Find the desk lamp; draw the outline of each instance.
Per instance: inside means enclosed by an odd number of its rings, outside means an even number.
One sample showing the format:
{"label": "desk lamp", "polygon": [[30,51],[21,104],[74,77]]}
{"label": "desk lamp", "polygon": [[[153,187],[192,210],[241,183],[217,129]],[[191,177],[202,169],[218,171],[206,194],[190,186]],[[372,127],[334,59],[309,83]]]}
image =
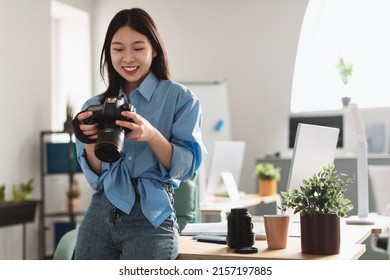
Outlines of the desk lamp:
{"label": "desk lamp", "polygon": [[358,202],[358,216],[352,216],[346,219],[346,224],[361,225],[370,225],[375,223],[371,218],[369,214],[369,205],[368,178],[368,147],[362,121],[359,110],[356,104],[350,104],[349,107],[351,111],[354,128],[357,141],[357,170]]}

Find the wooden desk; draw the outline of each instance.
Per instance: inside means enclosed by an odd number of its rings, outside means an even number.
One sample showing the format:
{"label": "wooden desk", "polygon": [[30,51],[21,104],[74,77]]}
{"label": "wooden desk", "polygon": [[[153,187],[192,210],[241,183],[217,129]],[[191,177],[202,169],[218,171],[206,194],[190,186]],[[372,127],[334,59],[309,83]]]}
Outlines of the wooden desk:
{"label": "wooden desk", "polygon": [[305,254],[301,253],[301,245],[299,237],[289,237],[287,243],[287,248],[275,250],[268,249],[266,240],[256,240],[255,245],[258,249],[258,253],[254,254],[239,254],[235,253],[226,245],[222,244],[206,243],[193,240],[191,236],[180,236],[180,247],[178,259],[197,260],[201,259],[212,260],[231,259],[229,260],[250,259],[285,260],[355,260],[360,258],[366,250],[365,244],[360,244],[365,241],[371,234],[383,232],[390,223],[390,218],[386,217],[378,217],[378,222],[374,225],[346,225],[343,221],[341,224],[341,236],[340,253],[333,255],[319,255]]}
{"label": "wooden desk", "polygon": [[[250,207],[258,205],[262,203],[266,204],[276,202],[276,208],[279,203],[280,199],[280,195],[270,196],[266,196],[262,197],[257,194],[246,194],[241,197],[240,202],[232,202],[228,197],[218,196],[212,196],[207,198],[205,204],[200,206],[200,210],[202,215],[202,222],[207,222],[226,221],[226,214],[230,212],[232,208],[241,207]],[[208,220],[207,217],[210,216],[218,216],[217,220]]]}
{"label": "wooden desk", "polygon": [[182,260],[199,260],[203,259],[208,260],[241,260],[245,259],[284,260],[288,259],[293,260],[351,260],[360,258],[365,251],[365,245],[359,244],[341,244],[340,254],[334,255],[321,255],[301,254],[301,247],[300,238],[290,237],[287,243],[287,248],[275,250],[268,249],[266,240],[256,240],[255,245],[254,246],[258,248],[258,253],[252,254],[239,254],[235,253],[227,245],[199,242],[193,240],[192,237],[186,236],[180,236],[180,252],[177,259]]}

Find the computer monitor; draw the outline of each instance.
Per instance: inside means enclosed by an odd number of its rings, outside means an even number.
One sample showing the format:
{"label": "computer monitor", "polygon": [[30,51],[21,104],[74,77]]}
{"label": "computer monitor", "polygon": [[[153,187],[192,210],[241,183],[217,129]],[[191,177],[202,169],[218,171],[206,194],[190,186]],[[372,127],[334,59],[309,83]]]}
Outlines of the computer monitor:
{"label": "computer monitor", "polygon": [[[322,170],[322,167],[333,163],[336,151],[339,132],[338,128],[299,123],[297,129],[293,152],[287,186],[287,191],[291,188],[299,189],[303,180],[311,178],[313,174],[317,173]],[[299,214],[294,215],[290,208],[285,212],[291,216],[290,222],[299,222]],[[299,236],[296,227],[292,227],[290,234],[292,236]]]}
{"label": "computer monitor", "polygon": [[339,132],[337,144],[337,148],[344,148],[344,118],[342,114],[332,115],[297,115],[295,114],[289,117],[289,148],[293,148],[295,143],[297,128],[299,123],[303,123],[307,124],[338,128]]}
{"label": "computer monitor", "polygon": [[339,132],[338,128],[314,125],[299,123],[297,129],[290,169],[287,188],[298,188],[302,184],[302,180],[310,178],[313,174],[322,170],[322,167],[334,162]]}
{"label": "computer monitor", "polygon": [[223,174],[230,173],[237,185],[239,182],[244,158],[246,143],[242,141],[215,141],[214,144],[212,156],[210,166],[208,172],[206,187],[206,191],[207,195],[226,194],[228,191],[224,183]]}

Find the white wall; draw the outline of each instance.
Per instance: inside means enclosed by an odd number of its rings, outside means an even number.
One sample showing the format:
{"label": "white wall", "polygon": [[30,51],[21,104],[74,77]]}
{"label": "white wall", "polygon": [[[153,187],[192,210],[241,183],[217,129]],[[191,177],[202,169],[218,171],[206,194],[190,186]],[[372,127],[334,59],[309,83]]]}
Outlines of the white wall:
{"label": "white wall", "polygon": [[[35,1],[25,0],[10,1],[0,0],[0,34],[1,38],[0,51],[0,81],[1,89],[0,93],[1,103],[0,117],[2,130],[0,141],[0,152],[2,159],[0,165],[0,182],[7,184],[7,199],[11,199],[11,185],[26,181],[31,177],[35,177],[36,195],[39,188],[39,131],[48,128],[50,123],[50,0]],[[0,259],[18,259],[22,257],[22,226],[14,226],[0,229]],[[36,228],[28,224],[28,257],[33,257],[31,254],[37,241]]]}
{"label": "white wall", "polygon": [[[12,185],[27,181],[30,177],[34,177],[35,183],[34,198],[40,198],[40,185],[39,168],[40,164],[39,151],[39,131],[44,130],[49,130],[51,121],[51,91],[50,42],[50,0],[0,0],[0,81],[1,89],[0,93],[1,103],[0,118],[2,131],[0,139],[0,152],[2,159],[0,163],[0,184],[7,184],[6,199],[12,199],[11,190]],[[22,259],[22,226],[17,225],[0,229],[0,259]],[[27,259],[37,259],[37,223],[27,224]],[[89,0],[78,4],[83,9],[88,9]],[[65,0],[66,2],[75,3],[80,1]]]}
{"label": "white wall", "polygon": [[[86,11],[93,11],[92,26],[93,65],[94,93],[98,93],[100,80],[98,63],[104,35],[109,21],[119,9],[138,6],[149,11],[159,26],[166,43],[173,73],[174,80],[207,80],[224,79],[228,80],[233,139],[246,141],[248,145],[241,185],[249,192],[257,190],[252,176],[255,159],[260,155],[282,151],[287,148],[287,128],[294,63],[300,27],[308,0],[248,0],[244,1],[232,0],[161,0],[119,0],[115,1],[105,0],[64,1]],[[36,177],[35,197],[39,199],[39,132],[50,128],[50,75],[50,0],[0,0],[0,76],[2,107],[0,116],[3,133],[0,142],[2,160],[0,164],[0,183],[10,185]],[[0,228],[0,259],[18,259],[22,257],[21,226]],[[36,258],[36,224],[28,225],[28,258]]]}
{"label": "white wall", "polygon": [[[247,141],[246,157],[242,174],[241,187],[248,192],[255,192],[257,187],[252,176],[255,161],[260,155],[286,151],[288,143],[288,121],[294,64],[300,29],[308,0],[248,0],[244,1],[232,0],[168,0],[164,1],[146,0],[121,0],[115,1],[95,0],[94,39],[94,62],[98,62],[105,33],[109,22],[116,12],[125,8],[139,7],[148,11],[155,20],[161,32],[167,48],[174,80],[217,80],[226,79],[228,84],[233,139]],[[97,64],[92,69],[95,71],[96,85],[101,85]],[[94,91],[98,92],[100,88],[97,86]]]}

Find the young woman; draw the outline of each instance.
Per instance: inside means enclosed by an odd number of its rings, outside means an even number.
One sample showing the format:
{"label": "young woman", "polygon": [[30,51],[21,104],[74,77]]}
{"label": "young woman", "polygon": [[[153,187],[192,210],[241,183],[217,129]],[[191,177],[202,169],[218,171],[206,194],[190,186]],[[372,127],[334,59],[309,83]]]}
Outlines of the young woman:
{"label": "young woman", "polygon": [[[89,183],[95,191],[87,212],[79,228],[75,255],[75,259],[175,259],[178,254],[178,227],[173,207],[172,190],[176,188],[181,181],[193,177],[207,153],[202,142],[200,125],[201,121],[201,107],[198,99],[189,89],[170,80],[170,76],[166,52],[159,32],[153,20],[147,12],[138,8],[118,12],[109,24],[101,55],[101,74],[103,78],[107,72],[108,86],[105,92],[90,99],[84,104],[82,110],[74,119],[78,160]],[[115,125],[126,130],[123,148],[120,152],[119,160],[111,162],[102,161],[95,153],[95,147],[102,124],[96,120],[96,113],[87,109],[100,104],[113,97],[120,97],[136,108],[136,113],[129,110],[122,110],[120,118],[115,120]]]}

